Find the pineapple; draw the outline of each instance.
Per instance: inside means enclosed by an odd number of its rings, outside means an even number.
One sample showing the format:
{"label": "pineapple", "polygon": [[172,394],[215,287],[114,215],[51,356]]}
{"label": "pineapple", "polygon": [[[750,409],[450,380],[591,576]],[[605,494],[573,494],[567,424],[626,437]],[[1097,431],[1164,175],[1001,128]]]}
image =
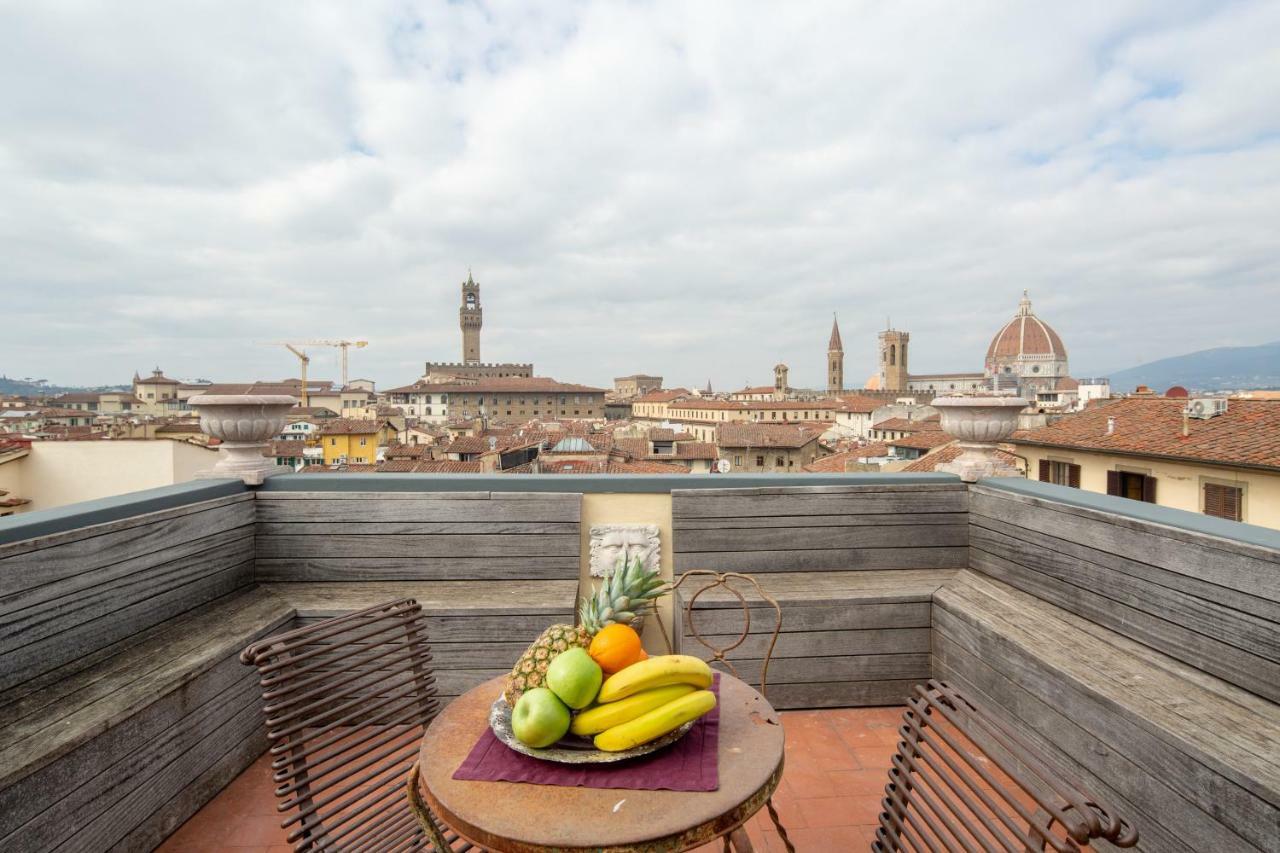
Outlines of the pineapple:
{"label": "pineapple", "polygon": [[639,631],[642,626],[644,617],[643,608],[666,591],[656,569],[652,571],[647,570],[641,559],[627,565],[621,559],[610,576],[603,581],[600,588],[595,595],[584,598],[579,612],[581,624],[592,636],[607,625],[616,623],[627,624]]}
{"label": "pineapple", "polygon": [[526,690],[543,685],[546,671],[552,659],[561,653],[575,647],[588,647],[595,634],[606,625],[617,623],[627,624],[639,630],[643,619],[641,608],[666,591],[656,572],[647,571],[640,559],[628,566],[620,560],[612,575],[603,582],[599,591],[584,598],[579,612],[581,625],[558,624],[548,627],[521,655],[508,677],[504,697],[512,707]]}
{"label": "pineapple", "polygon": [[557,624],[549,627],[525,650],[516,663],[508,677],[506,689],[503,696],[512,707],[525,691],[543,685],[546,672],[550,661],[559,654],[572,648],[589,646],[593,636],[582,628],[564,624]]}

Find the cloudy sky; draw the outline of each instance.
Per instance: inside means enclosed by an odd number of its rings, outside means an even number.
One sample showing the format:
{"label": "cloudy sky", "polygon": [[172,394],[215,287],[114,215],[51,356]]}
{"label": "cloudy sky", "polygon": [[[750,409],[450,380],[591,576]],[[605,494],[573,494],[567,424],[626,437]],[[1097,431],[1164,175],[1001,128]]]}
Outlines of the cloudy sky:
{"label": "cloudy sky", "polygon": [[[540,374],[599,384],[626,372],[660,372],[672,383],[768,383],[774,362],[789,362],[794,384],[820,384],[832,312],[839,312],[851,384],[872,372],[876,331],[887,321],[911,331],[915,371],[978,370],[989,338],[1015,309],[1023,288],[1066,341],[1077,376],[1210,346],[1265,343],[1280,333],[1280,2],[914,3],[508,3],[0,2],[0,372],[66,383],[118,383],[158,363],[172,377],[235,380],[292,376],[296,363],[274,340],[360,335],[372,344],[353,358],[353,373],[389,386],[416,379],[424,360],[459,357],[458,286],[470,266],[483,287],[485,360],[533,360]],[[334,356],[320,354],[314,371],[334,376]]]}

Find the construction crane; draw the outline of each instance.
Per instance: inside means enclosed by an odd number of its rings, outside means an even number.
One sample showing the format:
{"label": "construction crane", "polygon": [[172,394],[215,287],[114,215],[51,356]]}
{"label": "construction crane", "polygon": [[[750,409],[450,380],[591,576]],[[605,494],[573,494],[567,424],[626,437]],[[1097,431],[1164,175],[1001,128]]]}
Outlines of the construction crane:
{"label": "construction crane", "polygon": [[368,340],[308,340],[307,341],[277,342],[275,344],[284,346],[300,360],[301,367],[302,395],[302,403],[304,407],[309,405],[309,397],[307,383],[307,371],[310,360],[303,347],[324,346],[338,347],[341,351],[341,385],[345,388],[348,381],[348,348],[353,347],[358,349],[368,346]]}

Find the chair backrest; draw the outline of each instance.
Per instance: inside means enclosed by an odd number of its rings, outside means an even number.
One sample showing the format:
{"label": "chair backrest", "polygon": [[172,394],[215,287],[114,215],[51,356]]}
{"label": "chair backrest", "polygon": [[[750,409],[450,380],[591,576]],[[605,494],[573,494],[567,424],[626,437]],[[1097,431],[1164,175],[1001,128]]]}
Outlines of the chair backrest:
{"label": "chair backrest", "polygon": [[290,812],[282,823],[297,851],[328,849],[384,851],[424,849],[431,843],[405,799],[405,781],[416,760],[424,728],[439,710],[421,607],[412,599],[402,599],[325,621],[256,642],[243,651],[241,661],[259,670],[276,792],[281,812]]}
{"label": "chair backrest", "polygon": [[[766,593],[752,576],[735,572],[718,572],[702,569],[685,571],[672,585],[670,590],[673,602],[680,602],[682,587],[694,589],[683,602],[682,623],[694,640],[710,653],[711,660],[725,666],[736,678],[741,676],[728,655],[750,641],[753,610],[762,611],[773,626],[767,642],[757,651],[756,641],[751,641],[752,647],[734,657],[740,660],[760,660],[759,690],[766,697],[768,669],[782,625],[782,613],[779,603]],[[717,619],[705,636],[698,628],[695,618],[695,605],[700,597],[716,590],[724,590],[730,603],[728,609],[740,608],[742,616],[741,630],[736,635],[724,628],[731,620]],[[707,636],[721,636],[730,635],[728,644],[718,645],[708,640]],[[720,616],[726,612],[726,608],[702,609],[703,614]],[[666,635],[666,629],[658,619],[668,650],[673,651],[672,639]],[[683,649],[686,654],[697,654],[697,650]],[[767,635],[757,631],[757,637],[761,640]],[[719,596],[722,602],[726,596]]]}
{"label": "chair backrest", "polygon": [[902,737],[894,756],[873,849],[877,851],[1052,851],[1079,853],[1093,839],[1105,839],[1118,847],[1133,847],[1139,838],[1135,829],[1036,752],[1020,736],[944,682],[934,681],[916,686],[899,730]]}

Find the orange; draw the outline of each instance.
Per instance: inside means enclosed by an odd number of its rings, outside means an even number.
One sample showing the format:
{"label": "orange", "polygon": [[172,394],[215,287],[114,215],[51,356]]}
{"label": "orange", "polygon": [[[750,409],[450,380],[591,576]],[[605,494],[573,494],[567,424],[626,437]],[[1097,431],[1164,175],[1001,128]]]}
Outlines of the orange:
{"label": "orange", "polygon": [[613,674],[639,660],[644,653],[639,635],[630,626],[619,624],[611,624],[601,629],[591,641],[588,651],[590,656],[606,674]]}

